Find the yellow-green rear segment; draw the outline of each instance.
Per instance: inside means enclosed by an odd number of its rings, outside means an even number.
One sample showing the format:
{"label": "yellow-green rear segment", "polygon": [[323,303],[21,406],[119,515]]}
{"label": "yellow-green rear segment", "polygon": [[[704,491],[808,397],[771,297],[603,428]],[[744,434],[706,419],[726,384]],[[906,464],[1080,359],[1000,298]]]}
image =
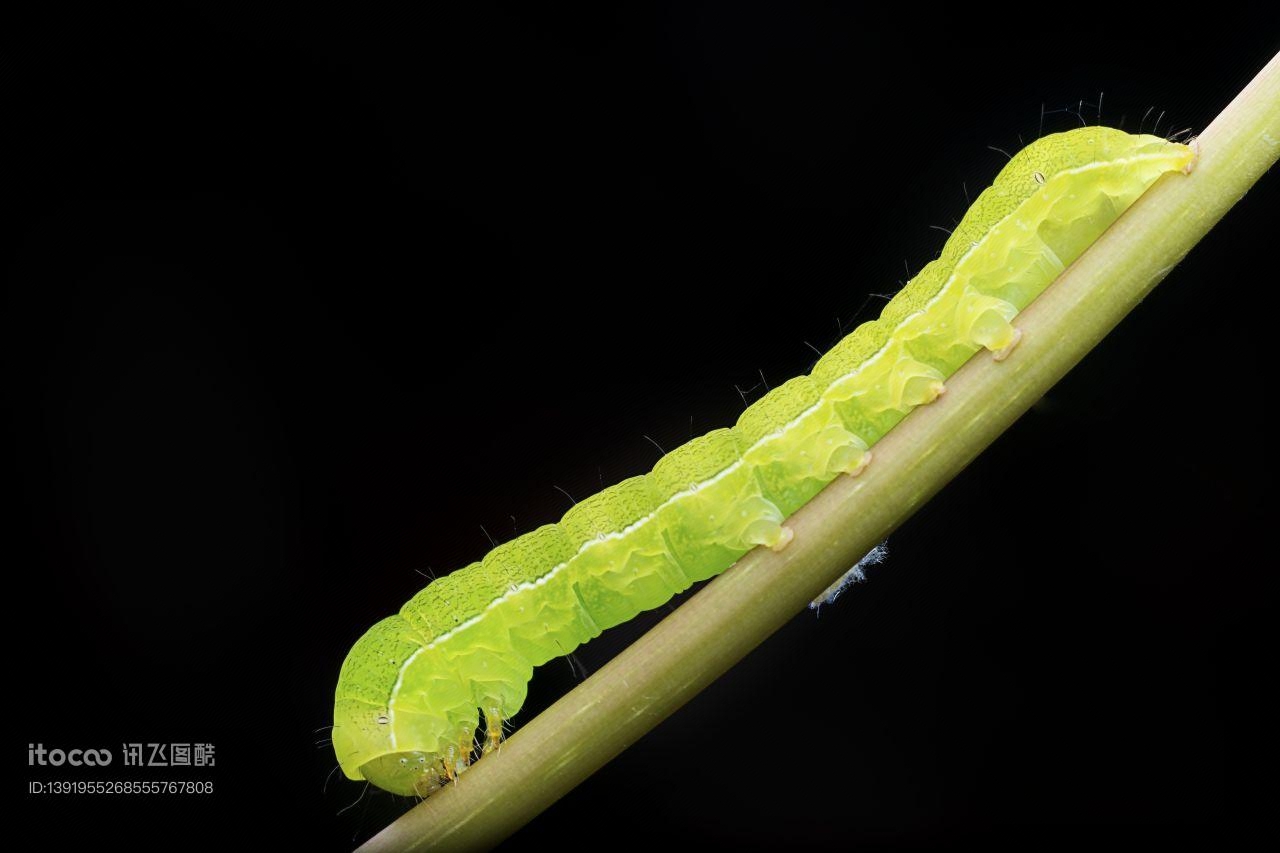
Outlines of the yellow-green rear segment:
{"label": "yellow-green rear segment", "polygon": [[1167,172],[1189,171],[1195,155],[1190,148],[1155,137],[1092,126],[1043,138],[1017,153],[974,203],[937,258],[887,304],[878,320],[860,325],[819,360],[810,374],[784,383],[747,408],[733,428],[714,430],[665,455],[649,474],[623,481],[575,505],[562,519],[496,548],[482,560],[432,583],[394,615],[376,624],[356,643],[342,667],[336,693],[333,744],[344,773],[397,793],[425,795],[466,768],[476,749],[477,716],[485,717],[484,752],[498,745],[504,722],[520,710],[533,669],[700,581],[718,574],[756,545],[784,548],[792,534],[783,521],[841,473],[856,474],[870,462],[870,448],[913,408],[936,399],[949,375],[981,348],[1004,357],[1018,342],[1013,319],[1156,180]]}

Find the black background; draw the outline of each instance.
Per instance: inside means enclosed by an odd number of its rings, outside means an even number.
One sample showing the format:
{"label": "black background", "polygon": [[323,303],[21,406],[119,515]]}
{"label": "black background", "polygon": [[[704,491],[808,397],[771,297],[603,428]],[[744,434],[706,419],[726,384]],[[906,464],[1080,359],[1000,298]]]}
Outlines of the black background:
{"label": "black background", "polygon": [[[569,499],[651,467],[658,450],[735,419],[745,390],[801,373],[825,349],[938,252],[949,228],[1013,150],[1044,132],[1096,121],[1157,131],[1201,130],[1280,46],[1276,24],[1213,7],[1191,19],[1172,11],[973,9],[960,21],[851,5],[614,6],[539,13],[472,4],[454,13],[170,4],[130,11],[64,11],[9,29],[5,68],[11,205],[4,320],[14,488],[9,648],[10,767],[22,768],[27,743],[115,750],[112,773],[17,771],[10,803],[30,778],[213,778],[213,797],[23,799],[17,820],[58,843],[350,847],[393,819],[402,802],[362,790],[335,773],[325,734],[338,667],[354,639],[438,574],[478,558],[496,540],[558,518]],[[516,836],[509,845],[915,847],[1157,841],[1176,847],[1239,828],[1265,801],[1254,775],[1274,667],[1263,634],[1274,608],[1273,425],[1258,407],[1274,394],[1272,322],[1254,300],[1271,299],[1280,180],[1270,174],[1099,349],[890,541],[891,559],[818,619],[805,612],[700,697]],[[206,774],[120,769],[121,743],[211,741],[218,765]],[[607,634],[576,655],[590,672],[663,616],[660,610]],[[580,677],[561,659],[535,677],[525,719],[561,695]]]}

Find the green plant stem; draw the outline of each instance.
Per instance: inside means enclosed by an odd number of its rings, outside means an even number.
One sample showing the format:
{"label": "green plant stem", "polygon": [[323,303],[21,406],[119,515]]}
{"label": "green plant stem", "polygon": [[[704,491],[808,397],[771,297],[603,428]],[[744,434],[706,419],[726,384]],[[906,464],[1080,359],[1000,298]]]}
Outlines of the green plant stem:
{"label": "green plant stem", "polygon": [[758,548],[684,604],[641,639],[506,741],[500,752],[481,759],[457,783],[431,796],[365,844],[365,850],[487,849],[506,838],[685,703],[795,615],[946,484],[1089,352],[1179,261],[1275,162],[1280,152],[1280,59],[1277,55],[1199,138],[1199,159],[1191,176],[1166,175],[1016,320],[1024,339],[1004,363],[979,354],[952,377],[943,398],[914,412],[875,446],[873,463],[860,477],[836,480],[789,521],[796,538],[781,554]]}

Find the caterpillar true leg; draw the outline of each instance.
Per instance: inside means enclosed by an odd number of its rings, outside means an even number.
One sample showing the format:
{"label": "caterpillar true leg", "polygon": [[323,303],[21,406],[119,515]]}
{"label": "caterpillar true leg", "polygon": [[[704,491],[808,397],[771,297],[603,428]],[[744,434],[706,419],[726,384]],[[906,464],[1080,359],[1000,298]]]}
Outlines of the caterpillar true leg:
{"label": "caterpillar true leg", "polygon": [[496,703],[486,707],[484,713],[486,734],[482,751],[484,755],[497,750],[503,738],[503,717],[500,709]]}

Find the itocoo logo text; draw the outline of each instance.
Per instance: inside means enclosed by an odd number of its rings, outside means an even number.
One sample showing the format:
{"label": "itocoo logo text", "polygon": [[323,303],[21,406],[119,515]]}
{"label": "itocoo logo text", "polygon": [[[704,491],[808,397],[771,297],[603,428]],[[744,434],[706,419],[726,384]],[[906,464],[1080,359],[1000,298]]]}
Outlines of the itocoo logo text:
{"label": "itocoo logo text", "polygon": [[106,766],[112,762],[112,755],[109,749],[72,749],[68,750],[56,749],[46,750],[43,744],[29,744],[29,766]]}

